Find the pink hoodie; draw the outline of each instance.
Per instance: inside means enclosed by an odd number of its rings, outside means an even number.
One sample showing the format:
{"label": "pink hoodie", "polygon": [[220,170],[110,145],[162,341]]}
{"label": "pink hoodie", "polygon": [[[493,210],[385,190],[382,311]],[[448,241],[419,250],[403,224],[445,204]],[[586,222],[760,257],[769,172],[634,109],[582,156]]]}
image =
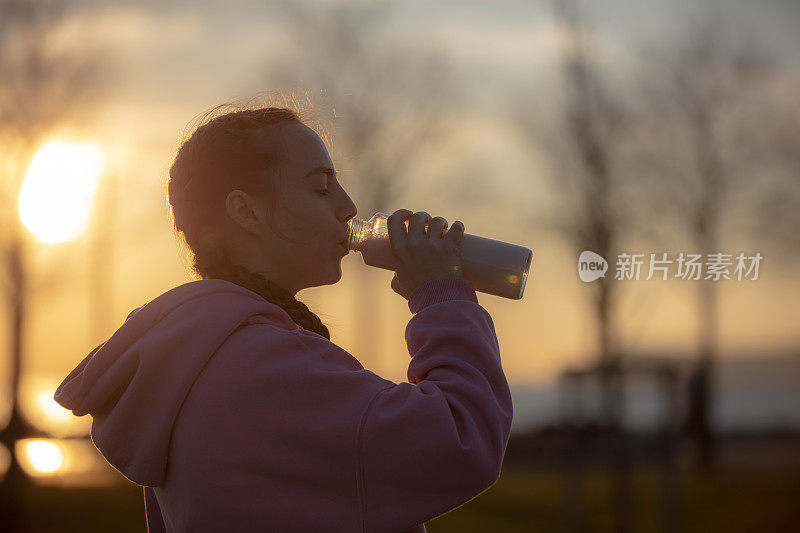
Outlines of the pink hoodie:
{"label": "pink hoodie", "polygon": [[411,358],[407,382],[395,383],[366,370],[355,357],[316,333],[298,327],[282,308],[231,282],[214,279],[189,282],[169,290],[132,313],[112,337],[93,350],[62,382],[53,397],[77,416],[92,415],[91,440],[107,461],[128,479],[144,487],[148,531],[180,532],[259,531],[304,532],[424,532],[424,523],[463,504],[493,485],[499,476],[512,421],[512,399],[501,365],[498,341],[490,314],[479,305],[472,282],[459,278],[441,278],[416,287],[407,304],[413,315],[404,331]]}

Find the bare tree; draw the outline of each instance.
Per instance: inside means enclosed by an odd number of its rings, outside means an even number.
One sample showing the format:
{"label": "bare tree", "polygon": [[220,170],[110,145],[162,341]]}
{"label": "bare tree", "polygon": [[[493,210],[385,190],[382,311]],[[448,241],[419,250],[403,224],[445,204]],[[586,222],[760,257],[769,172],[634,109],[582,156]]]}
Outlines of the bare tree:
{"label": "bare tree", "polygon": [[[336,130],[327,133],[336,138],[332,158],[346,161],[344,175],[353,175],[354,181],[344,181],[359,208],[358,216],[368,218],[377,211],[391,213],[414,195],[409,177],[423,154],[434,152],[446,133],[442,119],[446,114],[444,98],[451,98],[448,68],[442,57],[432,52],[408,51],[404,42],[392,42],[387,36],[392,14],[398,2],[365,2],[323,3],[293,2],[279,4],[289,36],[284,48],[292,51],[267,67],[266,77],[271,87],[302,87],[323,92],[334,107]],[[365,273],[355,286],[357,315],[361,330],[359,354],[380,354],[376,343],[381,322],[373,277]]]}
{"label": "bare tree", "polygon": [[[564,88],[562,106],[554,124],[546,124],[540,112],[515,115],[516,123],[523,137],[546,148],[556,181],[555,186],[562,194],[564,207],[553,215],[555,228],[579,249],[593,251],[611,262],[621,237],[624,222],[620,190],[622,185],[617,167],[618,154],[626,118],[622,102],[617,99],[598,69],[588,41],[585,19],[575,0],[556,0],[556,20],[561,30],[560,63]],[[619,416],[619,390],[613,378],[619,359],[613,318],[616,296],[614,280],[609,276],[598,280],[588,287],[593,292],[592,303],[597,331],[596,358],[601,369],[605,369],[603,404],[603,417],[608,424],[617,423]],[[526,109],[538,109],[533,105],[524,105]]]}
{"label": "bare tree", "polygon": [[[517,124],[524,137],[546,148],[564,201],[558,213],[553,214],[556,228],[580,251],[589,250],[603,257],[612,265],[627,222],[623,189],[627,186],[625,173],[620,171],[620,156],[628,121],[626,105],[604,77],[590,42],[587,21],[577,0],[556,0],[554,4],[561,37],[560,64],[564,88],[561,105],[555,124],[546,124],[538,113],[517,115]],[[592,291],[592,304],[597,333],[595,361],[589,373],[599,379],[602,424],[616,436],[610,448],[614,485],[615,531],[625,532],[631,529],[631,492],[629,456],[622,426],[623,388],[623,369],[614,322],[618,286],[611,274],[586,287]],[[582,530],[582,514],[578,485],[578,471],[570,464],[565,469],[565,516],[569,530]],[[537,109],[526,104],[526,109]]]}
{"label": "bare tree", "polygon": [[0,435],[0,441],[11,451],[12,461],[0,488],[0,520],[5,531],[16,531],[20,526],[17,513],[19,494],[27,480],[15,456],[14,444],[18,439],[32,436],[38,431],[30,426],[20,413],[18,399],[20,375],[25,353],[23,341],[30,297],[35,286],[30,280],[25,232],[21,226],[16,207],[16,200],[26,167],[39,145],[52,128],[68,119],[76,119],[75,113],[88,110],[94,97],[107,79],[102,74],[107,71],[105,54],[78,53],[53,44],[53,36],[70,12],[68,3],[54,0],[32,2],[24,0],[0,0],[0,145],[2,149],[2,206],[1,211],[3,233],[0,237],[4,273],[3,300],[10,313],[10,384],[6,388],[11,405],[9,422]]}
{"label": "bare tree", "polygon": [[[727,230],[741,236],[784,227],[789,210],[774,209],[770,202],[776,198],[798,197],[797,166],[787,165],[786,157],[798,149],[797,134],[786,135],[785,116],[791,116],[791,109],[769,94],[767,87],[775,81],[776,65],[764,52],[748,42],[729,42],[718,14],[710,13],[689,26],[688,32],[671,44],[669,51],[645,52],[652,60],[647,64],[658,66],[644,76],[643,108],[648,113],[637,117],[639,166],[658,182],[653,190],[659,196],[651,203],[660,205],[677,217],[699,253],[705,258],[719,252]],[[698,359],[689,381],[689,427],[698,443],[698,465],[707,470],[713,467],[715,446],[713,427],[714,368],[718,355],[718,283],[704,273],[697,285]]]}

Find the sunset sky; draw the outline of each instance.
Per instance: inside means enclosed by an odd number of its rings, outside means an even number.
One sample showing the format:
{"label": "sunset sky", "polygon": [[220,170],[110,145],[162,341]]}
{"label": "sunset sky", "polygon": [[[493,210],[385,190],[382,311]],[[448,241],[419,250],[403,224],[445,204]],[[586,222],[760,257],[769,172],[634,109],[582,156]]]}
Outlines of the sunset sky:
{"label": "sunset sky", "polygon": [[[83,356],[114,332],[132,309],[191,279],[171,228],[165,198],[168,168],[190,121],[215,104],[280,88],[271,85],[266,65],[286,52],[279,2],[84,2],[84,8],[64,28],[63,41],[73,43],[88,35],[114,53],[119,75],[95,114],[62,126],[51,138],[98,144],[105,157],[100,189],[112,179],[119,209],[112,225],[116,239],[108,263],[114,283],[107,323],[100,337],[90,320],[90,231],[67,243],[45,245],[30,238],[34,284],[56,271],[63,281],[36,295],[30,306],[24,372],[28,382],[54,387]],[[557,31],[548,3],[522,2],[403,2],[384,35],[386,43],[404,42],[408,50],[440,50],[453,70],[457,94],[435,96],[450,101],[448,147],[422,160],[411,180],[410,202],[395,206],[463,221],[467,232],[532,248],[535,259],[522,301],[513,301],[479,293],[479,301],[493,317],[511,388],[552,382],[565,367],[592,360],[595,333],[590,304],[590,286],[579,281],[575,264],[581,251],[542,221],[567,209],[553,189],[554,177],[543,148],[521,139],[508,120],[518,94],[533,95],[545,118],[558,106]],[[764,257],[758,281],[720,281],[720,349],[722,357],[759,356],[799,348],[797,258],[780,242],[755,234],[746,235],[728,231],[718,251],[735,254],[760,252]],[[336,285],[303,290],[297,295],[330,327],[333,341],[387,379],[404,380],[408,357],[403,335],[410,316],[406,301],[390,290],[391,271],[374,272],[353,252],[342,261],[343,279]],[[666,353],[690,357],[696,345],[695,281],[625,281],[615,319],[622,346],[634,353]],[[617,76],[636,76],[627,68],[633,43],[670,40],[693,10],[673,7],[671,2],[636,2],[619,0],[593,3],[593,44],[602,47],[601,61],[618,66]],[[768,48],[783,65],[786,83],[797,89],[800,6],[784,1],[755,2],[720,2],[731,28]],[[366,334],[354,320],[354,293],[364,275],[376,275],[384,281],[373,302],[384,311],[379,354],[358,353],[358,337]],[[467,204],[461,191],[436,184],[476,164],[487,170],[479,205]],[[656,242],[634,235],[620,245],[623,250],[651,253],[694,251],[676,225],[673,240]],[[359,154],[332,154],[335,165],[341,165],[343,187],[370,177],[348,174],[346,160]],[[8,320],[4,314],[1,331],[5,336]],[[359,212],[357,217],[369,218],[373,213]],[[90,229],[102,222],[91,218]]]}

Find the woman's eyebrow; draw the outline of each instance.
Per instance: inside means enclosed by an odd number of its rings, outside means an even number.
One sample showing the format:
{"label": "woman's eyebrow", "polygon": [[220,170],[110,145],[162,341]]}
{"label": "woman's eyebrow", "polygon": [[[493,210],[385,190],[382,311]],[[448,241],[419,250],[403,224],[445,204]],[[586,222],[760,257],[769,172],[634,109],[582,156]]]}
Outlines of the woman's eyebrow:
{"label": "woman's eyebrow", "polygon": [[335,170],[328,166],[323,165],[316,168],[307,173],[304,177],[308,177],[320,173],[335,175]]}

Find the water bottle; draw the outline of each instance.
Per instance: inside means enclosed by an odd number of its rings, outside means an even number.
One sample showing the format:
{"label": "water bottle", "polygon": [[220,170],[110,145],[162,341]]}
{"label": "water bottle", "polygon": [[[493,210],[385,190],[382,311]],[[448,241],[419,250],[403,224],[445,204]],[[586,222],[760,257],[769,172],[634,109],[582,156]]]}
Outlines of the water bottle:
{"label": "water bottle", "polygon": [[[522,298],[533,254],[528,248],[465,233],[459,247],[462,264],[462,277],[472,282],[476,291],[512,299]],[[349,250],[360,252],[365,264],[376,267],[394,271],[396,258],[390,243],[387,221],[389,215],[377,212],[371,219],[365,220],[354,218],[348,221],[347,244]]]}

